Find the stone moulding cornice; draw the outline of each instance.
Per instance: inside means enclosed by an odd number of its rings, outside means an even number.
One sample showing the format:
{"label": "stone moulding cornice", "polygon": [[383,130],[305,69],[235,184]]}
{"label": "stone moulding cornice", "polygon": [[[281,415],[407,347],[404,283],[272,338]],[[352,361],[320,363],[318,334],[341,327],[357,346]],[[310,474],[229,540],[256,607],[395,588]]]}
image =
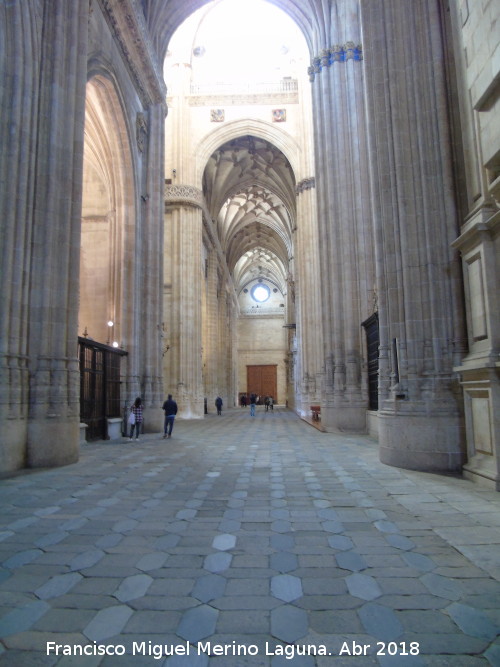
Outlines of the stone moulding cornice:
{"label": "stone moulding cornice", "polygon": [[301,193],[307,190],[315,188],[315,177],[309,177],[304,179],[303,179],[296,185],[295,192],[297,196]]}
{"label": "stone moulding cornice", "polygon": [[192,95],[187,98],[188,105],[194,107],[217,106],[231,106],[252,105],[259,104],[263,105],[270,104],[282,105],[289,104],[299,104],[299,98],[298,93],[276,94],[246,94],[234,95],[230,94],[224,95]]}
{"label": "stone moulding cornice", "polygon": [[362,45],[349,41],[342,45],[336,45],[323,49],[318,56],[313,57],[311,65],[308,68],[309,81],[314,82],[316,74],[320,74],[323,68],[332,66],[335,63],[341,63],[349,61],[347,60],[362,61],[363,59]]}
{"label": "stone moulding cornice", "polygon": [[110,26],[124,56],[126,64],[139,93],[142,102],[146,107],[152,104],[164,104],[166,109],[166,98],[167,90],[148,32],[142,11],[136,0],[98,0],[104,15]]}
{"label": "stone moulding cornice", "polygon": [[500,225],[500,210],[489,207],[481,207],[478,211],[468,219],[462,228],[460,236],[450,244],[452,247],[459,250],[463,253],[467,252],[481,241],[491,241],[498,232]]}
{"label": "stone moulding cornice", "polygon": [[165,185],[165,203],[166,205],[174,203],[189,204],[201,208],[206,215],[210,218],[204,197],[202,191],[197,187],[189,185]]}

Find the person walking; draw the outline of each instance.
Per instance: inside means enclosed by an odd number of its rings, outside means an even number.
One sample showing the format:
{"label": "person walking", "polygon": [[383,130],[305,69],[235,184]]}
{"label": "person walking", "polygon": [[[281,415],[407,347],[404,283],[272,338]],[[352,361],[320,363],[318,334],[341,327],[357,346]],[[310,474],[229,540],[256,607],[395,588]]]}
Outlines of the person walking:
{"label": "person walking", "polygon": [[250,396],[250,414],[253,418],[255,415],[255,413],[257,398],[256,396],[253,392]]}
{"label": "person walking", "polygon": [[164,426],[164,433],[163,438],[171,438],[175,417],[177,413],[178,409],[177,403],[173,399],[171,394],[168,394],[167,400],[164,403],[162,407],[165,415]]}
{"label": "person walking", "polygon": [[271,411],[273,411],[274,401],[273,397],[271,395],[268,399],[268,404]]}
{"label": "person walking", "polygon": [[217,409],[217,415],[222,415],[222,410],[223,402],[221,397],[219,395],[215,400],[215,405]]}
{"label": "person walking", "polygon": [[132,441],[133,439],[134,429],[135,431],[135,440],[138,441],[140,432],[142,426],[143,418],[143,412],[142,399],[139,397],[137,397],[134,402],[130,409],[130,415],[129,419],[130,429],[130,433],[129,440]]}

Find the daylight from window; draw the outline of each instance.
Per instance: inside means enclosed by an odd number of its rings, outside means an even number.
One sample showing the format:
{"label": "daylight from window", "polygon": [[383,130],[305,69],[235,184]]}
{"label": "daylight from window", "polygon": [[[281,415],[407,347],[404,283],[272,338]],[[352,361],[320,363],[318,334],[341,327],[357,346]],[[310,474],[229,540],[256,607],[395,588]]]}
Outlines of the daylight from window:
{"label": "daylight from window", "polygon": [[295,23],[281,10],[263,0],[220,0],[208,4],[193,14],[177,31],[170,43],[165,67],[180,62],[191,63],[193,82],[213,83],[256,82],[270,82],[288,78],[295,78],[299,62],[307,58],[304,39]]}

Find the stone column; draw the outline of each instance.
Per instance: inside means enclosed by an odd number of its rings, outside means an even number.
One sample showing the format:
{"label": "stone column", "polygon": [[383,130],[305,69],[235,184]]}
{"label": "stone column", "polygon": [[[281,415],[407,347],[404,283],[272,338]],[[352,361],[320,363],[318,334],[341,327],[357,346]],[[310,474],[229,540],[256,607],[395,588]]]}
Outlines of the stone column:
{"label": "stone column", "polygon": [[296,313],[297,337],[300,342],[297,352],[297,385],[295,389],[297,396],[296,410],[302,415],[310,415],[310,405],[321,404],[323,375],[322,296],[320,287],[321,277],[319,262],[319,247],[315,198],[315,181],[313,177],[300,180],[296,187],[297,201],[297,215],[296,248],[297,258],[295,264],[297,273],[296,290]]}
{"label": "stone column", "polygon": [[202,193],[196,187],[179,185],[166,187],[165,248],[165,262],[169,264],[168,272],[171,277],[170,297],[165,305],[165,317],[169,328],[171,348],[165,361],[164,366],[166,391],[174,394],[179,405],[179,415],[188,418],[202,418],[204,413],[204,397],[202,371],[202,296],[201,291],[204,280],[204,273],[202,265]]}
{"label": "stone column", "polygon": [[9,471],[25,466],[28,419],[29,389],[27,326],[30,317],[29,284],[24,278],[29,272],[33,224],[34,159],[36,155],[39,76],[41,53],[34,46],[39,38],[35,2],[18,1],[3,4],[0,8],[0,60],[5,66],[0,81],[1,89],[0,158],[0,215],[2,230],[2,245],[0,255],[0,270],[3,294],[0,304],[0,420],[9,426],[3,432],[0,444],[0,470]]}
{"label": "stone column", "polygon": [[219,329],[218,281],[217,260],[217,256],[213,249],[208,250],[207,264],[206,287],[206,308],[203,320],[203,342],[204,364],[204,395],[207,399],[208,411],[213,412],[216,395],[220,391],[218,379],[218,373],[220,373],[220,361],[219,356],[220,352]]}
{"label": "stone column", "polygon": [[230,285],[225,288],[225,325],[224,334],[226,338],[224,350],[226,362],[226,373],[227,383],[226,388],[227,402],[227,406],[238,406],[238,360],[237,337],[237,305],[234,287]]}
{"label": "stone column", "polygon": [[366,397],[361,384],[364,343],[360,323],[371,314],[367,309],[373,287],[372,247],[369,229],[370,205],[363,83],[362,52],[360,45],[358,3],[354,0],[336,3],[327,43],[317,44],[318,51],[309,70],[312,87],[314,115],[318,228],[320,240],[320,264],[322,299],[324,311],[323,326],[325,375],[326,383],[322,407],[322,423],[328,428],[350,431],[364,431],[366,427]]}
{"label": "stone column", "polygon": [[145,231],[141,262],[142,272],[142,288],[140,297],[142,304],[141,321],[143,346],[142,375],[143,395],[146,408],[145,415],[145,428],[149,431],[162,431],[164,413],[160,410],[163,402],[163,381],[161,349],[161,326],[163,307],[163,278],[162,253],[158,250],[163,247],[163,210],[164,203],[163,178],[157,178],[163,174],[164,162],[164,141],[165,105],[160,103],[150,107],[148,117],[148,144],[145,183],[145,192],[141,193],[142,208],[141,213],[142,227]]}
{"label": "stone column", "polygon": [[360,0],[361,9],[367,115],[370,143],[370,163],[380,329],[379,435],[381,461],[406,468],[429,470],[459,470],[464,460],[462,423],[455,376],[452,369],[462,344],[462,317],[457,256],[450,246],[458,231],[449,148],[449,126],[439,0],[402,3],[398,0],[384,0],[376,4],[368,0]]}
{"label": "stone column", "polygon": [[77,355],[78,294],[84,121],[88,22],[88,2],[84,0],[68,3],[63,0],[42,3],[41,56],[39,76],[40,85],[36,111],[38,126],[35,152],[29,154],[32,161],[32,193],[22,192],[22,198],[33,197],[31,248],[29,322],[28,336],[30,381],[29,400],[29,421],[26,464],[30,466],[53,466],[74,462],[78,457],[79,435],[79,373]]}
{"label": "stone column", "polygon": [[217,316],[218,322],[218,336],[217,345],[219,374],[218,381],[218,393],[223,399],[225,407],[228,407],[230,398],[229,395],[229,366],[231,359],[231,353],[233,345],[233,333],[230,328],[228,314],[228,293],[221,277],[218,282]]}

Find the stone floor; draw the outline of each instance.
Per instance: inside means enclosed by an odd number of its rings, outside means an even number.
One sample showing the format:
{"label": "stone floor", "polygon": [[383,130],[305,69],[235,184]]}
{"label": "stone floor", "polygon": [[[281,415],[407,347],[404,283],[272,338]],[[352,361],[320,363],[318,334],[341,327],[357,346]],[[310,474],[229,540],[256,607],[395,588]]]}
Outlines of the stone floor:
{"label": "stone floor", "polygon": [[0,481],[0,666],[52,665],[90,667],[97,665],[191,667],[286,666],[377,665],[474,667],[500,664],[500,495],[458,478],[403,471],[379,463],[376,443],[369,438],[321,433],[280,407],[266,414],[260,407],[254,419],[242,408],[196,421],[177,421],[170,441],[151,434],[136,441],[85,444],[79,463],[64,468],[32,472]]}

